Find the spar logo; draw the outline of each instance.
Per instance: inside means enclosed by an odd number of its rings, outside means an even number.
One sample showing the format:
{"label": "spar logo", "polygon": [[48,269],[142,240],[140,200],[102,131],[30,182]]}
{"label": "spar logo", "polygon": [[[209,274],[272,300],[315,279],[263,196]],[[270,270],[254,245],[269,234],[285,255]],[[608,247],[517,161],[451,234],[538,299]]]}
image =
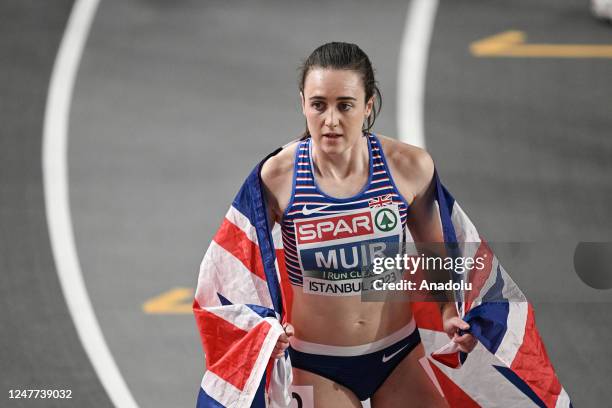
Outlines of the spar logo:
{"label": "spar logo", "polygon": [[388,208],[382,208],[375,213],[374,219],[377,228],[383,232],[387,232],[392,230],[396,227],[398,220],[395,212]]}
{"label": "spar logo", "polygon": [[296,231],[296,236],[298,244],[302,244],[322,242],[352,237],[361,237],[373,234],[374,230],[373,220],[371,211],[368,209],[350,214],[345,214],[338,216],[330,216],[313,219],[295,221]]}

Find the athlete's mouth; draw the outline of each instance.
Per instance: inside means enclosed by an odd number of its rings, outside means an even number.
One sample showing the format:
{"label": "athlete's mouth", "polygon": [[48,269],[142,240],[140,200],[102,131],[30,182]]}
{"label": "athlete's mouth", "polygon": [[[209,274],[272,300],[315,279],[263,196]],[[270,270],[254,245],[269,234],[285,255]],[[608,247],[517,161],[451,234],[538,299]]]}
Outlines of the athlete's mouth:
{"label": "athlete's mouth", "polygon": [[324,137],[333,138],[338,138],[342,136],[342,134],[334,133],[327,133],[323,134]]}

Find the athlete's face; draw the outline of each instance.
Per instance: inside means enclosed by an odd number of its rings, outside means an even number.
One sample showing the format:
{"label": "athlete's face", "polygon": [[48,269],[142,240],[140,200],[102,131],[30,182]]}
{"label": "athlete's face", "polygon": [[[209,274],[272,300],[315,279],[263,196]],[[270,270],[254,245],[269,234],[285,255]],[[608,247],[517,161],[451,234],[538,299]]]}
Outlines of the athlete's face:
{"label": "athlete's face", "polygon": [[341,70],[318,68],[312,68],[307,75],[304,84],[304,91],[302,95],[302,107],[307,123],[308,129],[316,144],[326,153],[341,153],[358,141],[362,134],[362,127],[365,119],[371,114],[373,103],[373,96],[369,101],[365,102],[365,90],[359,73],[351,70]]}

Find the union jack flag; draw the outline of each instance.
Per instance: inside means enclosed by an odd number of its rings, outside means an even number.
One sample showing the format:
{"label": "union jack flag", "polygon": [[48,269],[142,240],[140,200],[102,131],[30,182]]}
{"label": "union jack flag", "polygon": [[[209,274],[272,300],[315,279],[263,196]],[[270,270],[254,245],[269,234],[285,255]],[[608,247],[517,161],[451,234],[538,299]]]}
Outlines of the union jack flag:
{"label": "union jack flag", "polygon": [[[249,176],[239,191],[206,253],[201,264],[193,308],[206,359],[206,366],[197,400],[197,407],[250,407],[287,406],[290,401],[291,367],[289,357],[269,360],[276,341],[283,331],[281,324],[290,319],[291,293],[284,264],[284,255],[278,227],[270,231],[259,175],[262,161]],[[470,256],[467,243],[478,242],[477,253],[488,255],[489,262],[480,270],[464,275],[476,287],[468,295],[456,293],[457,306],[461,315],[471,326],[469,331],[480,341],[468,358],[456,349],[443,331],[440,314],[435,303],[413,303],[413,310],[428,357],[425,363],[450,405],[454,407],[571,407],[570,399],[558,380],[535,325],[533,310],[463,211],[440,182],[436,173],[436,196],[445,239],[451,253],[457,256]]]}
{"label": "union jack flag", "polygon": [[[290,399],[288,388],[291,381],[291,369],[288,356],[274,361],[269,360],[273,349],[283,329],[280,323],[284,319],[276,247],[280,251],[280,236],[269,231],[264,200],[262,194],[258,166],[249,176],[239,191],[202,260],[193,308],[205,355],[207,369],[204,373],[197,401],[197,407],[267,407],[271,400],[282,406],[288,404]],[[283,260],[283,253],[278,253],[278,259]]]}
{"label": "union jack flag", "polygon": [[460,206],[442,184],[435,174],[436,198],[447,247],[453,256],[471,257],[475,259],[481,257],[486,260],[482,268],[474,268],[462,275],[462,279],[472,284],[472,289],[463,293],[455,293],[459,315],[471,326],[469,330],[479,341],[477,347],[468,355],[459,351],[443,331],[440,313],[435,303],[413,303],[413,309],[419,330],[433,373],[451,406],[470,407],[572,407],[570,399],[557,377],[536,327],[533,307],[501,265],[498,259]]}
{"label": "union jack flag", "polygon": [[374,208],[381,207],[387,205],[389,205],[393,203],[391,194],[385,194],[387,195],[383,195],[375,197],[371,199],[370,199],[368,203],[370,208]]}

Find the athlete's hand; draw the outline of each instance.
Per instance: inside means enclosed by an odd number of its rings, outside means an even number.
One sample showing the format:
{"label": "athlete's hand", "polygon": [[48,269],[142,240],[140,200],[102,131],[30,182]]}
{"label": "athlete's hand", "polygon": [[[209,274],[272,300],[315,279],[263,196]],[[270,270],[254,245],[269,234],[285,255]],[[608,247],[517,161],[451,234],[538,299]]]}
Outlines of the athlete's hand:
{"label": "athlete's hand", "polygon": [[283,326],[285,333],[281,334],[273,350],[272,355],[273,358],[279,358],[283,356],[285,351],[289,345],[289,337],[294,336],[294,329],[292,325],[286,322]]}
{"label": "athlete's hand", "polygon": [[477,343],[476,338],[472,334],[468,333],[464,333],[463,335],[459,335],[459,330],[465,330],[469,329],[470,325],[458,317],[456,316],[445,320],[443,324],[444,330],[451,339],[458,345],[460,350],[467,353],[471,352],[475,347]]}
{"label": "athlete's hand", "polygon": [[459,330],[467,330],[471,327],[469,324],[457,316],[456,310],[452,307],[445,307],[442,313],[443,319],[443,328],[446,333],[458,346],[460,350],[466,353],[470,353],[474,349],[477,344],[477,339],[470,333],[459,334]]}

